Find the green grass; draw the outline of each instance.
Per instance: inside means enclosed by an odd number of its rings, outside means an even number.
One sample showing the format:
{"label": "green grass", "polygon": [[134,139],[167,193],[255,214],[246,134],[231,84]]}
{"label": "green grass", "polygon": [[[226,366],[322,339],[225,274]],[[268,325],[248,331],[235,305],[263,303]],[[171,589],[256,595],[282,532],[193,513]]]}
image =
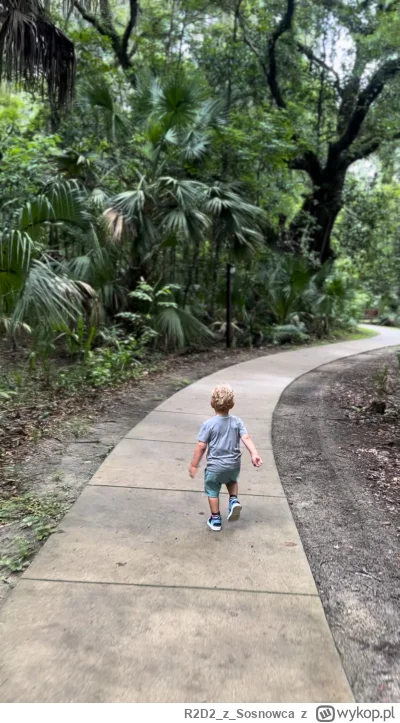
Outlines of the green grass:
{"label": "green grass", "polygon": [[312,345],[315,346],[327,345],[333,343],[344,341],[355,341],[374,337],[379,336],[379,332],[373,329],[366,329],[358,327],[356,330],[350,331],[335,332],[329,339],[319,340],[321,341],[312,342]]}
{"label": "green grass", "polygon": [[372,328],[368,329],[358,327],[357,330],[350,332],[344,332],[343,335],[338,335],[338,337],[335,337],[335,340],[342,340],[351,341],[374,337],[379,336],[379,332]]}
{"label": "green grass", "polygon": [[[64,515],[67,509],[66,503],[55,494],[47,495],[41,498],[37,497],[32,494],[26,493],[6,499],[0,497],[0,528],[16,522],[18,526],[14,535],[10,538],[6,549],[0,557],[0,580],[2,574],[13,572],[22,572],[28,565],[30,560],[37,550],[40,543],[44,542],[55,530],[58,523]],[[20,536],[21,531],[25,531],[25,537]]]}
{"label": "green grass", "polygon": [[178,391],[182,389],[183,389],[192,384],[192,381],[188,379],[181,379],[183,380],[178,380],[175,388],[177,392]]}
{"label": "green grass", "polygon": [[[313,339],[305,344],[294,344],[290,346],[290,350],[304,349],[305,346],[326,346],[329,344],[335,344],[339,341],[358,341],[361,339],[369,339],[374,336],[379,336],[379,331],[375,331],[375,329],[361,329],[359,327],[354,331],[337,331],[330,335],[329,339]],[[288,345],[285,349],[289,349]]]}
{"label": "green grass", "polygon": [[358,327],[356,330],[350,331],[342,331],[333,333],[330,337],[319,340],[314,339],[305,344],[297,344],[290,347],[293,350],[304,348],[306,346],[312,347],[319,346],[323,346],[339,342],[355,341],[378,336],[380,333],[372,329],[362,329]]}

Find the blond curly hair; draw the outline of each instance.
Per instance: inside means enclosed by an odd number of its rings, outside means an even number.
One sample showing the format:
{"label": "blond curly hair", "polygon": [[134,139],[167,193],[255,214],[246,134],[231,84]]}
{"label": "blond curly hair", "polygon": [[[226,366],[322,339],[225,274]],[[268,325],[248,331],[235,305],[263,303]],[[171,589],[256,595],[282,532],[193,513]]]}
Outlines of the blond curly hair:
{"label": "blond curly hair", "polygon": [[233,389],[228,385],[218,385],[213,389],[211,397],[211,404],[214,409],[219,412],[232,409],[235,403],[235,399]]}

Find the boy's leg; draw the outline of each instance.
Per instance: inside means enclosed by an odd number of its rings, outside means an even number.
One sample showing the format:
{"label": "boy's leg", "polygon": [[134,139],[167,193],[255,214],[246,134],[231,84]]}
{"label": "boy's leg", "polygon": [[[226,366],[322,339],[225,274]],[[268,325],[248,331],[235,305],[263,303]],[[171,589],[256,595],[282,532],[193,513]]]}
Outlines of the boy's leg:
{"label": "boy's leg", "polygon": [[228,514],[227,521],[234,521],[239,520],[242,507],[237,497],[238,493],[238,484],[237,479],[239,472],[232,474],[232,478],[230,482],[226,483],[227,490],[230,496],[229,501]]}
{"label": "boy's leg", "polygon": [[232,496],[237,498],[238,492],[238,482],[231,482],[226,484],[227,489],[230,496],[231,498]]}
{"label": "boy's leg", "polygon": [[210,497],[208,498],[211,514],[211,515],[207,521],[208,527],[214,531],[220,531],[222,528],[222,520],[220,512],[219,497]]}
{"label": "boy's leg", "polygon": [[219,516],[220,512],[219,497],[213,498],[215,497],[209,497],[208,499],[211,513]]}
{"label": "boy's leg", "polygon": [[205,472],[205,491],[208,497],[211,514],[207,522],[208,526],[215,531],[219,531],[222,527],[222,523],[219,504],[220,484],[216,474],[206,471]]}

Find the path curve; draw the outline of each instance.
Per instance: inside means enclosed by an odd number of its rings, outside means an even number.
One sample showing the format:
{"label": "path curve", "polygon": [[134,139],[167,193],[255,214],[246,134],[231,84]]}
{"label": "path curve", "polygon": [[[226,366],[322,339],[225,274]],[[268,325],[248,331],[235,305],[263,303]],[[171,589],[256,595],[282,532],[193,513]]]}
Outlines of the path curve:
{"label": "path curve", "polygon": [[[0,702],[345,702],[354,700],[323,612],[315,584],[276,469],[271,443],[271,416],[283,390],[297,377],[333,360],[379,348],[400,344],[400,331],[381,328],[379,336],[363,340],[302,349],[256,359],[220,371],[180,391],[148,415],[119,443],[91,480],[54,534],[46,543],[0,611]],[[262,470],[254,470],[244,455],[240,496],[244,508],[241,522],[214,534],[205,527],[206,509],[201,476],[193,482],[188,478],[187,467],[200,423],[209,415],[208,399],[213,384],[231,382],[237,395],[236,413],[244,419],[265,461]]]}
{"label": "path curve", "polygon": [[383,349],[335,361],[303,376],[285,390],[274,413],[272,435],[279,443],[274,446],[276,464],[320,594],[328,622],[357,702],[400,702],[400,650],[399,646],[400,614],[400,590],[397,525],[390,514],[384,498],[377,494],[381,489],[372,482],[363,466],[359,448],[372,451],[379,444],[378,424],[357,424],[363,420],[348,418],[342,391],[360,380],[360,393],[374,392],[372,378],[387,366],[397,362],[392,351],[388,362],[388,349]]}

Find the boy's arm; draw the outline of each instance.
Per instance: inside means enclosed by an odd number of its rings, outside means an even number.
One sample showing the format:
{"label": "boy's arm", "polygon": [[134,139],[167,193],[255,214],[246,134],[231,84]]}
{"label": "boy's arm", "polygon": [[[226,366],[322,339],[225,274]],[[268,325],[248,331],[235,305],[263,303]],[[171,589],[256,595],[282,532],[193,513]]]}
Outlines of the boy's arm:
{"label": "boy's arm", "polygon": [[249,452],[250,453],[252,462],[255,467],[260,467],[262,464],[262,460],[258,453],[255,445],[253,441],[248,433],[247,433],[241,437],[242,440]]}
{"label": "boy's arm", "polygon": [[189,473],[191,478],[194,478],[197,472],[197,469],[205,452],[207,448],[207,444],[203,442],[198,442],[195,448],[193,456],[191,463],[189,467]]}

